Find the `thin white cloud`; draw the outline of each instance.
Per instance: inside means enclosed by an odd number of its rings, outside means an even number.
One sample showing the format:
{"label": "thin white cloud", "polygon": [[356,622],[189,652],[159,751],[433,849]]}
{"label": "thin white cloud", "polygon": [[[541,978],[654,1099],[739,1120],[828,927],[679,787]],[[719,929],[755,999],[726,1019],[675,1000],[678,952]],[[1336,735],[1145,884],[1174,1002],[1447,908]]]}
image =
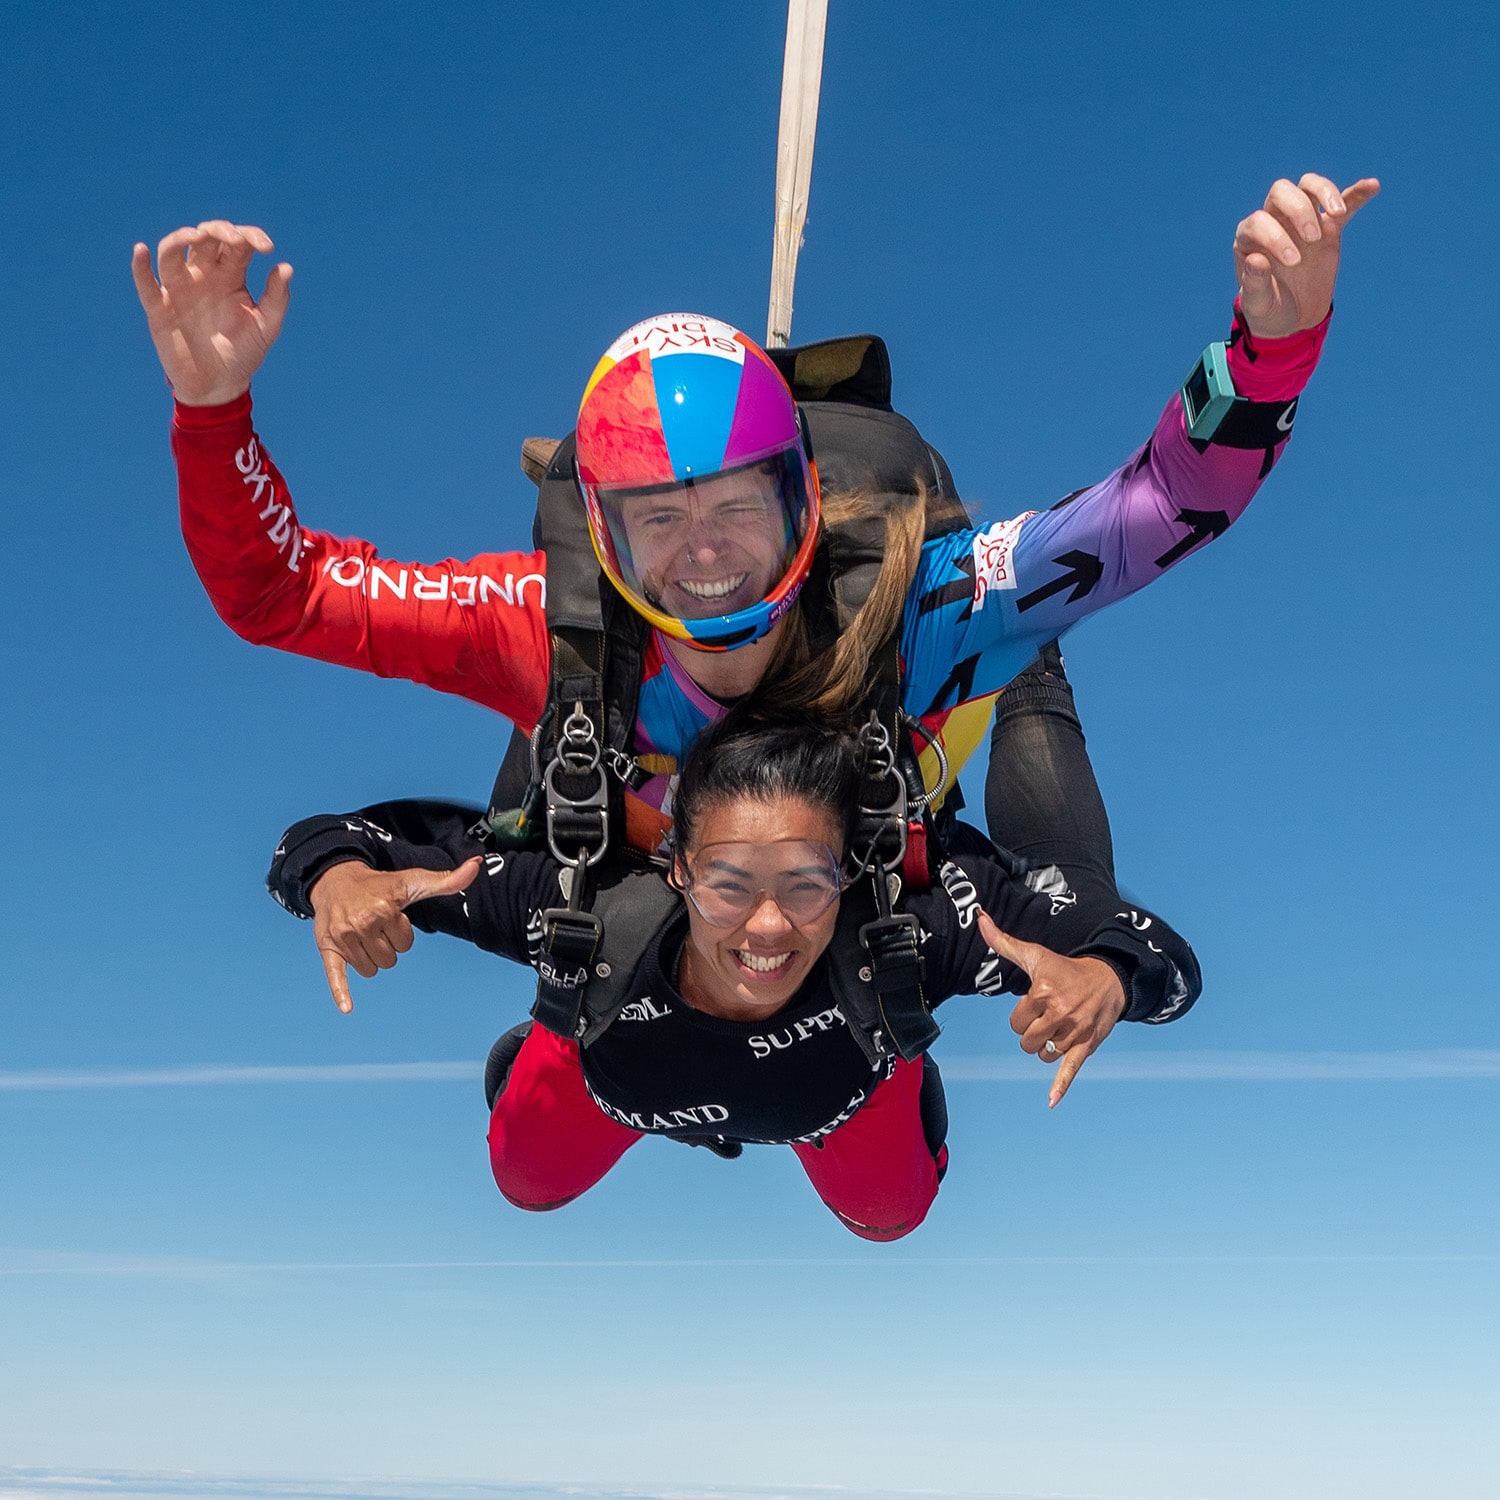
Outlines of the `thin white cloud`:
{"label": "thin white cloud", "polygon": [[[1471,1080],[1500,1078],[1500,1050],[1446,1049],[1402,1052],[1218,1051],[1101,1052],[1087,1061],[1079,1078],[1094,1082],[1275,1082]],[[1043,1065],[1027,1056],[964,1057],[944,1058],[939,1052],[938,1059],[944,1080],[1011,1082],[1038,1082],[1043,1076]]]}
{"label": "thin white cloud", "polygon": [[230,1277],[377,1273],[588,1270],[608,1271],[785,1269],[887,1267],[942,1269],[1065,1266],[1131,1267],[1230,1266],[1282,1264],[1380,1265],[1500,1264],[1500,1252],[1384,1253],[1106,1254],[1062,1254],[926,1257],[872,1251],[863,1255],[812,1257],[532,1258],[467,1260],[253,1262],[162,1256],[133,1256],[88,1252],[0,1250],[0,1278],[40,1278],[157,1279],[173,1281],[210,1281]]}
{"label": "thin white cloud", "polygon": [[[750,1486],[620,1485],[531,1483],[499,1484],[482,1481],[435,1482],[422,1480],[295,1478],[283,1476],[241,1476],[120,1470],[51,1470],[0,1467],[0,1500],[94,1500],[108,1496],[145,1500],[947,1500],[1043,1500],[1038,1496],[1009,1491],[962,1497],[938,1490],[906,1491],[856,1490],[840,1486]],[[1068,1500],[1054,1493],[1047,1500]]]}
{"label": "thin white cloud", "polygon": [[[1215,1051],[1103,1052],[1087,1062],[1085,1075],[1090,1082],[1280,1082],[1478,1080],[1500,1078],[1500,1049],[1375,1052]],[[270,1084],[476,1083],[482,1070],[471,1060],[317,1065],[234,1065],[141,1069],[46,1070],[0,1072],[0,1092],[53,1091]],[[1022,1055],[944,1057],[937,1055],[945,1080],[1014,1083],[1039,1083],[1045,1075],[1036,1060]]]}
{"label": "thin white cloud", "polygon": [[25,1071],[0,1072],[0,1091],[49,1091],[260,1084],[344,1084],[406,1082],[477,1082],[482,1070],[475,1061],[268,1066],[237,1065],[141,1069],[97,1069],[70,1071]]}

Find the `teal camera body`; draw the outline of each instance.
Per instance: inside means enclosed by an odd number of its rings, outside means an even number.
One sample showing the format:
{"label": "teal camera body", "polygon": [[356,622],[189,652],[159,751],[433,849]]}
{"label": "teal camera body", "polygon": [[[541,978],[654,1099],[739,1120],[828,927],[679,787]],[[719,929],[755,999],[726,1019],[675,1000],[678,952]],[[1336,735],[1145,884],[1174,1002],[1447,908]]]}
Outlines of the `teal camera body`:
{"label": "teal camera body", "polygon": [[1222,341],[1209,344],[1182,385],[1181,393],[1189,437],[1197,441],[1208,442],[1238,400],[1228,365],[1228,345]]}

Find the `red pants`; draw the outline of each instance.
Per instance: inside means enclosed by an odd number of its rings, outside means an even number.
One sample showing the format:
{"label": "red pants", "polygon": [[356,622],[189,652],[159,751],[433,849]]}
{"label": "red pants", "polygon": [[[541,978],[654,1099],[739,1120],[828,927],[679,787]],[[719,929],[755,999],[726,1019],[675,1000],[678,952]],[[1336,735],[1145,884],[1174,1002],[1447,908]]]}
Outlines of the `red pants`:
{"label": "red pants", "polygon": [[[499,1190],[514,1206],[537,1211],[559,1208],[597,1183],[642,1135],[605,1115],[588,1093],[581,1068],[579,1045],[536,1025],[524,1041],[494,1106],[489,1133],[491,1165]],[[924,1139],[919,1103],[923,1064],[920,1059],[913,1063],[898,1060],[893,1076],[878,1086],[867,1103],[848,1121],[816,1142],[791,1146],[821,1199],[851,1232],[871,1240],[894,1240],[914,1230],[925,1217],[938,1191],[939,1168]]]}

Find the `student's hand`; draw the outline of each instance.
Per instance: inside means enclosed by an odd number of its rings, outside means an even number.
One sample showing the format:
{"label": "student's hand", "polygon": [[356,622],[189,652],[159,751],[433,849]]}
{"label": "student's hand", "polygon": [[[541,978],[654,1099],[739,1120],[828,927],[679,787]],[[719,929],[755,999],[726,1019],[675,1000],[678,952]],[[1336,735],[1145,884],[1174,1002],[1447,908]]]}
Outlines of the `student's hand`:
{"label": "student's hand", "polygon": [[1239,223],[1233,244],[1241,310],[1253,336],[1280,337],[1320,325],[1330,309],[1339,265],[1342,233],[1353,214],[1380,191],[1378,179],[1364,178],[1341,192],[1330,179],[1308,172],[1295,185],[1285,178],[1273,183],[1263,207]]}
{"label": "student's hand", "polygon": [[274,244],[261,228],[216,220],[171,232],[158,245],[157,262],[160,281],[152,274],[150,250],[138,242],[132,252],[132,273],[160,361],[179,401],[191,406],[224,404],[242,395],[280,332],[288,304],[292,265],[283,262],[272,268],[258,304],[247,288],[246,271],[255,253],[270,253]]}
{"label": "student's hand", "polygon": [[1069,958],[1038,944],[1017,940],[1001,931],[986,913],[979,913],[979,933],[996,954],[1025,971],[1032,983],[1013,1009],[1010,1020],[1012,1030],[1018,1034],[1022,1050],[1059,1065],[1049,1093],[1049,1109],[1059,1104],[1085,1060],[1098,1049],[1125,1011],[1127,998],[1118,974],[1109,964],[1093,957]]}
{"label": "student's hand", "polygon": [[482,861],[477,855],[450,872],[415,869],[384,873],[355,860],[331,865],[311,886],[307,898],[314,911],[314,935],[330,990],[338,1009],[347,1015],[354,1008],[345,966],[352,965],[363,978],[373,978],[378,969],[395,967],[398,954],[409,951],[415,937],[404,907],[432,897],[458,894],[474,880]]}

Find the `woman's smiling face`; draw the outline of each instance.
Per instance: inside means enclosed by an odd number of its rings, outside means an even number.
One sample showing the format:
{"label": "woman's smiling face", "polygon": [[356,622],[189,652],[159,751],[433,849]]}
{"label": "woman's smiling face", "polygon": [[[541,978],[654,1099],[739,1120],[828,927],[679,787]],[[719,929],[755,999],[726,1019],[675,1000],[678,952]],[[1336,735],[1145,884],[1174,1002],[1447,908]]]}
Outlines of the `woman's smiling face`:
{"label": "woman's smiling face", "polygon": [[712,804],[698,819],[693,848],[680,855],[676,877],[717,920],[728,910],[738,919],[728,926],[708,919],[690,893],[687,902],[689,932],[681,971],[682,996],[695,1008],[732,1020],[759,1020],[777,1012],[795,996],[832,939],[838,917],[844,830],[829,809],[792,797],[768,801],[744,797]]}

